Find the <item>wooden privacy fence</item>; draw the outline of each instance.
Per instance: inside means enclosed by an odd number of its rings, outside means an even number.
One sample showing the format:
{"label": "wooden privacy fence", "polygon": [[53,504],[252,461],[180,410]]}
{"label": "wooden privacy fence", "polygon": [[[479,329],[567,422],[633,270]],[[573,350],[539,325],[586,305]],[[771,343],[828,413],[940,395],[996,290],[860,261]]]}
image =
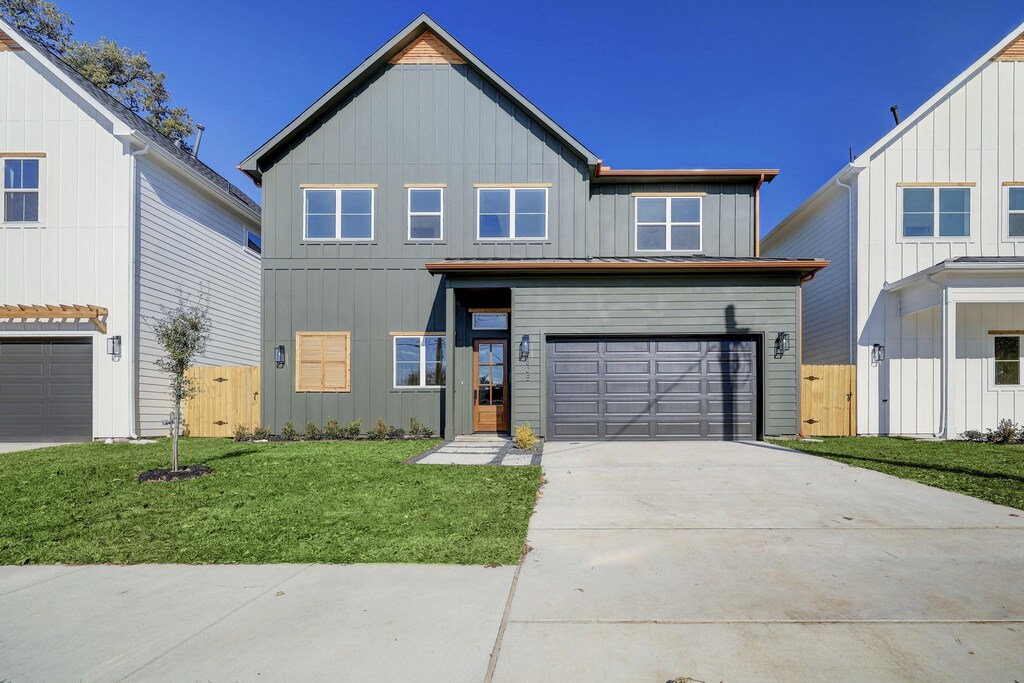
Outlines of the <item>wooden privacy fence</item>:
{"label": "wooden privacy fence", "polygon": [[237,425],[252,427],[260,425],[260,374],[258,366],[209,366],[189,368],[188,375],[196,381],[199,393],[187,401],[184,409],[185,433],[191,436],[212,437],[232,436],[234,430]]}
{"label": "wooden privacy fence", "polygon": [[803,436],[847,436],[856,434],[856,397],[855,392],[856,370],[854,365],[801,365],[801,424]]}

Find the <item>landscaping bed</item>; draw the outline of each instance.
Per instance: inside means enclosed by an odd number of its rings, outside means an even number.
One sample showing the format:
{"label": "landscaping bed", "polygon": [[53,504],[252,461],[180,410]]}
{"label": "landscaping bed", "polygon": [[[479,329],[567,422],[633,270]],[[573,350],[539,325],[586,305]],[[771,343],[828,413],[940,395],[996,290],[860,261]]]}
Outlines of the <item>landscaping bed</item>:
{"label": "landscaping bed", "polygon": [[923,441],[899,438],[871,437],[833,437],[823,438],[820,442],[793,440],[774,440],[776,444],[815,455],[866,468],[1019,509],[1024,509],[1024,445],[999,445],[958,441]]}
{"label": "landscaping bed", "polygon": [[89,443],[7,454],[0,461],[0,563],[389,563],[514,564],[520,556],[540,480],[540,467],[466,468],[403,465],[404,461],[438,443],[434,440],[418,440],[287,443],[234,443],[225,439],[182,438],[181,461],[208,465],[213,472],[198,478],[170,483],[137,483],[138,473],[168,466],[171,448],[165,439],[149,445]]}

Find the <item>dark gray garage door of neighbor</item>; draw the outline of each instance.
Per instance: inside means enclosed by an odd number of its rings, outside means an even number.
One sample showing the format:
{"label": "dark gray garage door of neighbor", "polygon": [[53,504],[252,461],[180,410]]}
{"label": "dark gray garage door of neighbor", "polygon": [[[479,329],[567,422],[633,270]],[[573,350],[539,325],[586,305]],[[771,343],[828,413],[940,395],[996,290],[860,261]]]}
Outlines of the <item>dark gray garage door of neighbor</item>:
{"label": "dark gray garage door of neighbor", "polygon": [[636,338],[554,338],[547,341],[547,439],[755,439],[758,435],[757,342],[747,339],[661,337]]}
{"label": "dark gray garage door of neighbor", "polygon": [[65,441],[92,439],[92,342],[87,339],[8,339],[0,341],[0,441]]}

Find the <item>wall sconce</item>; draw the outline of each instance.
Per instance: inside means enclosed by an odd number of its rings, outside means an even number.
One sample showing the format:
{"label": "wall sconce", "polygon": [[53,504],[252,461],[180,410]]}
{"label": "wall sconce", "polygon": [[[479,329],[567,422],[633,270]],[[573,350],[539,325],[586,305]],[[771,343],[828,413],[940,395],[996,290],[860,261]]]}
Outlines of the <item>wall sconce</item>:
{"label": "wall sconce", "polygon": [[520,342],[519,355],[519,359],[521,362],[525,362],[529,359],[530,348],[529,335],[523,335]]}
{"label": "wall sconce", "polygon": [[876,364],[885,360],[885,346],[881,344],[876,343],[872,345],[871,352],[871,361]]}
{"label": "wall sconce", "polygon": [[122,354],[122,337],[119,335],[107,337],[107,353],[115,359],[120,358]]}
{"label": "wall sconce", "polygon": [[280,368],[284,367],[286,359],[286,353],[284,344],[279,346],[275,347],[274,356],[275,363],[277,368]]}
{"label": "wall sconce", "polygon": [[790,350],[790,340],[788,332],[779,332],[775,341],[774,352],[775,350],[775,358],[779,358],[783,357],[784,353]]}

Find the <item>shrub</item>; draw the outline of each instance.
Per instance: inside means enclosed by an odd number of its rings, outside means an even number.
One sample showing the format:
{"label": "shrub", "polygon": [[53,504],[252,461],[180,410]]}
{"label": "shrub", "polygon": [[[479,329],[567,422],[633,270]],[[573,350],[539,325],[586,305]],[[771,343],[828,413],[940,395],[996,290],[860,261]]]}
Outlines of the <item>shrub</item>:
{"label": "shrub", "polygon": [[513,440],[516,447],[521,450],[532,450],[537,444],[538,440],[533,428],[527,423],[525,423],[514,427],[514,435]]}
{"label": "shrub", "polygon": [[285,423],[280,436],[283,440],[290,441],[295,441],[299,439],[299,435],[295,429],[294,423],[290,420]]}
{"label": "shrub", "polygon": [[322,433],[314,421],[307,421],[304,438],[311,441],[320,440],[322,437]]}
{"label": "shrub", "polygon": [[334,440],[343,438],[344,434],[339,423],[335,418],[331,417],[326,422],[323,429],[323,438],[331,440]]}
{"label": "shrub", "polygon": [[386,429],[386,439],[399,439],[403,438],[405,434],[405,430],[399,427],[389,425]]}
{"label": "shrub", "polygon": [[239,424],[234,428],[233,437],[233,441],[238,442],[250,441],[253,437],[253,433],[246,425]]}
{"label": "shrub", "polygon": [[961,435],[962,439],[970,442],[981,443],[987,441],[987,435],[981,431],[975,430],[966,430]]}
{"label": "shrub", "polygon": [[409,435],[414,436],[419,436],[424,428],[421,422],[415,417],[410,418],[410,426],[408,432]]}
{"label": "shrub", "polygon": [[1000,420],[995,429],[991,431],[988,436],[990,442],[1001,444],[1011,443],[1015,441],[1020,430],[1017,424],[1009,419],[1005,418]]}
{"label": "shrub", "polygon": [[354,439],[360,435],[361,431],[361,419],[357,418],[342,429],[343,434],[343,438]]}
{"label": "shrub", "polygon": [[382,440],[386,438],[388,433],[388,426],[381,417],[377,417],[374,428],[367,432],[367,438],[374,440]]}
{"label": "shrub", "polygon": [[268,440],[271,433],[270,428],[265,426],[258,426],[253,428],[252,433],[252,438],[257,441]]}
{"label": "shrub", "polygon": [[429,427],[425,426],[421,426],[418,436],[422,438],[429,438],[433,437],[434,433],[433,429]]}

